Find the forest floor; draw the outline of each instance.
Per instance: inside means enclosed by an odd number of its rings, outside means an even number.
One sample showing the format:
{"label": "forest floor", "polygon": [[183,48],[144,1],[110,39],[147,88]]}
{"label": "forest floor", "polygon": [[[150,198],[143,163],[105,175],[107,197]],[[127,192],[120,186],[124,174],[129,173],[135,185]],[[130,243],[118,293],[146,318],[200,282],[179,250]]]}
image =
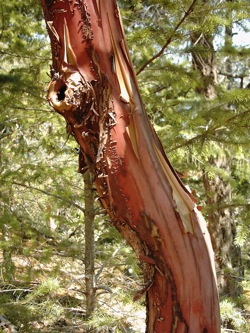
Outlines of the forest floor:
{"label": "forest floor", "polygon": [[[12,257],[15,268],[15,278],[11,283],[0,279],[0,333],[83,333],[87,332],[100,333],[141,333],[145,332],[145,312],[143,304],[144,300],[133,302],[133,296],[139,288],[138,282],[133,281],[133,277],[125,277],[122,266],[104,267],[102,271],[102,278],[98,282],[107,288],[97,296],[96,309],[92,318],[86,322],[85,303],[85,289],[84,268],[81,261],[55,256],[51,257],[47,263],[42,263],[38,258],[16,255]],[[4,259],[0,257],[0,264]]]}

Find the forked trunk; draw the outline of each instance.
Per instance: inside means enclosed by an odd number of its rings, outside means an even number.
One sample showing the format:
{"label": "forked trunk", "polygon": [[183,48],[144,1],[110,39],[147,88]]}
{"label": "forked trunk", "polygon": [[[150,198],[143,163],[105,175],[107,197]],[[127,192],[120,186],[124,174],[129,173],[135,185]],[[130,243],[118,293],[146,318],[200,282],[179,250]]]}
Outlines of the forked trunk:
{"label": "forked trunk", "polygon": [[100,199],[110,216],[113,223],[133,248],[142,264],[146,287],[135,295],[135,300],[145,293],[147,301],[147,332],[156,333],[170,332],[215,333],[220,331],[219,313],[217,291],[213,263],[213,253],[205,222],[196,208],[194,199],[182,183],[172,168],[154,131],[145,113],[139,93],[135,76],[130,59],[118,9],[115,0],[82,0],[48,1],[42,0],[45,17],[51,41],[53,57],[52,78],[49,88],[49,101],[58,113],[64,116],[70,131],[80,146],[80,171],[83,172],[87,166],[95,177],[95,183]]}

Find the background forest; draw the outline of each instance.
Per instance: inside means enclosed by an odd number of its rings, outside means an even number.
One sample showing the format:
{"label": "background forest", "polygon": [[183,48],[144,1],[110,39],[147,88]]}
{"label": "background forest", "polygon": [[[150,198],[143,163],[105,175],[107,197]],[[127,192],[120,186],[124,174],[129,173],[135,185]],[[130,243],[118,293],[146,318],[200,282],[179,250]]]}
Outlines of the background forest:
{"label": "background forest", "polygon": [[[0,5],[0,185],[0,332],[144,332],[144,299],[133,302],[134,295],[144,287],[140,268],[132,251],[121,238],[100,206],[89,174],[78,174],[78,147],[66,130],[64,120],[52,111],[46,99],[46,91],[50,78],[51,52],[40,3],[36,0],[10,0]],[[250,80],[250,1],[214,0],[181,1],[165,0],[120,0],[119,2],[132,59],[147,112],[161,139],[166,152],[174,167],[182,176],[184,181],[193,191],[208,223],[216,258],[216,265],[221,302],[222,327],[224,332],[249,332],[250,302],[250,181]]]}

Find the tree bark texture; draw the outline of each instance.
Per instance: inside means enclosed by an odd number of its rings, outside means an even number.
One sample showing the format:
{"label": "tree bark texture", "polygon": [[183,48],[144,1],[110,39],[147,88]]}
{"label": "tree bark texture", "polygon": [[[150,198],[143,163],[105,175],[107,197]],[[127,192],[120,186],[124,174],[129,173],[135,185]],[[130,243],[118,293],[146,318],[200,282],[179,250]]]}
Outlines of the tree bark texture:
{"label": "tree bark texture", "polygon": [[[205,190],[207,207],[209,208],[207,218],[209,223],[208,228],[210,232],[213,248],[215,252],[215,264],[217,275],[217,282],[220,295],[223,296],[239,297],[242,293],[242,289],[240,283],[242,279],[243,275],[241,267],[241,252],[239,247],[235,244],[236,230],[235,216],[230,208],[223,208],[224,205],[231,201],[231,186],[227,183],[218,175],[211,177],[210,178],[208,172],[203,172],[203,182]],[[211,156],[209,160],[211,165],[218,167],[222,170],[228,170],[229,166],[227,157]]]}
{"label": "tree bark texture", "polygon": [[215,56],[215,51],[213,45],[213,36],[211,35],[197,32],[191,34],[190,38],[192,46],[192,60],[193,68],[199,72],[201,77],[200,84],[196,89],[197,93],[202,94],[208,99],[212,99],[216,97],[216,91],[215,86],[217,83],[218,77],[217,70],[217,66]]}
{"label": "tree bark texture", "polygon": [[142,265],[146,287],[135,295],[136,300],[146,293],[147,307],[147,333],[175,332],[214,333],[220,332],[220,323],[217,290],[213,262],[213,253],[209,236],[205,222],[196,207],[194,199],[182,183],[171,166],[157,137],[146,115],[139,93],[136,79],[132,66],[117,5],[114,0],[66,0],[62,1],[42,0],[46,23],[51,41],[53,61],[48,96],[50,104],[66,119],[68,129],[80,145],[79,168],[82,173],[87,167],[94,174],[96,187],[102,204],[110,215],[112,222],[134,249]]}
{"label": "tree bark texture", "polygon": [[84,173],[84,194],[85,210],[84,215],[85,235],[84,240],[85,238],[85,274],[86,296],[86,317],[90,318],[93,313],[95,309],[96,301],[95,284],[94,286],[95,274],[95,264],[94,266],[95,258],[94,235],[94,226],[95,212],[94,201],[93,182],[93,178],[92,174],[88,171]]}

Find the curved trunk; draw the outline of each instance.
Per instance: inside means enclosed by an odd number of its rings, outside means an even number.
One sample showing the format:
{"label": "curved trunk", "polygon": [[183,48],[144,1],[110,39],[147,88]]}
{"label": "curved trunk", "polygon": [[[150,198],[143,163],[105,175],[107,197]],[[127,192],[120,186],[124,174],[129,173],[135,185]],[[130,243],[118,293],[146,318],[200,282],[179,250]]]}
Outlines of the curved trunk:
{"label": "curved trunk", "polygon": [[95,183],[101,202],[109,214],[113,223],[133,248],[142,264],[145,281],[145,288],[136,294],[135,299],[147,293],[147,332],[152,333],[173,332],[214,333],[219,332],[220,328],[217,291],[213,263],[213,253],[205,222],[196,208],[194,199],[181,182],[171,166],[155,133],[146,115],[139,93],[137,83],[130,59],[117,6],[115,0],[81,0],[49,1],[42,0],[43,7],[52,46],[53,59],[52,78],[49,88],[49,101],[56,111],[63,115],[68,124],[68,128],[80,146],[80,171],[83,172],[88,167],[95,177]]}

